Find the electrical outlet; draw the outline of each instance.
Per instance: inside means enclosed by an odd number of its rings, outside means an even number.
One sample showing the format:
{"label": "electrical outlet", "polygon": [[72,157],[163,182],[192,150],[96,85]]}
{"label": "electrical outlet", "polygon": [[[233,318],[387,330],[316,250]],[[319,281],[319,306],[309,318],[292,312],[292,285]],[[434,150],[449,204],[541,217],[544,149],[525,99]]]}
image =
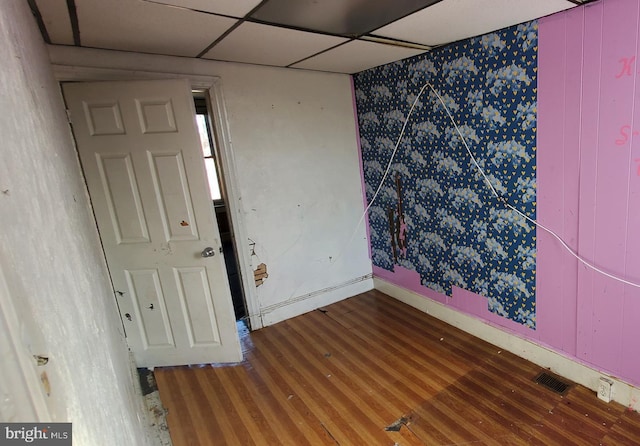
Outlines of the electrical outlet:
{"label": "electrical outlet", "polygon": [[597,397],[607,403],[611,401],[611,397],[613,382],[605,377],[600,377],[598,386]]}

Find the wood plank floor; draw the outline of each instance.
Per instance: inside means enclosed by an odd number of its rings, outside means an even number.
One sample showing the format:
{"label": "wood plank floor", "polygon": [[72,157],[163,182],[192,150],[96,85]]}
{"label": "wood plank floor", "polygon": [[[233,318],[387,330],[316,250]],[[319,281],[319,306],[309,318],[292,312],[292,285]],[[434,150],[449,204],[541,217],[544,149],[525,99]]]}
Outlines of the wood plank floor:
{"label": "wood plank floor", "polygon": [[[376,291],[372,291],[252,333],[244,332],[242,336],[245,358],[242,363],[230,366],[203,366],[156,368],[155,373],[174,445],[404,445],[640,445],[640,415],[616,403],[607,404],[597,399],[594,392],[575,384],[563,397],[534,383],[540,368],[418,311]],[[395,424],[395,431],[385,429]]]}

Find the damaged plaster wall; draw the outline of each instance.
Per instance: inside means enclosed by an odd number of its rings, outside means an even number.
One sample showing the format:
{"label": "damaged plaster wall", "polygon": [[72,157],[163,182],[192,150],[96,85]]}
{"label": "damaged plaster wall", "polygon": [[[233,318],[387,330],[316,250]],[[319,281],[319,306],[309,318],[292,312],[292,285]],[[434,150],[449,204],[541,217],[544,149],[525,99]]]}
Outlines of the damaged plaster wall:
{"label": "damaged plaster wall", "polygon": [[21,0],[6,0],[0,3],[0,57],[3,62],[0,71],[0,106],[3,110],[0,127],[3,143],[0,161],[0,265],[20,326],[20,347],[30,355],[41,355],[49,359],[45,366],[33,366],[39,376],[45,371],[49,384],[42,389],[52,421],[69,421],[73,423],[73,437],[75,445],[150,445],[140,396],[131,371],[129,358],[83,181],[66,120],[59,88],[52,75],[45,47],[27,3]]}
{"label": "damaged plaster wall", "polygon": [[[254,268],[264,262],[270,275],[257,290],[265,326],[371,288],[370,280],[356,282],[371,272],[364,223],[353,233],[363,212],[362,193],[350,77],[343,75],[286,70],[226,66],[222,74],[243,197],[248,234],[255,242]],[[225,71],[234,72],[233,76],[225,76]]]}
{"label": "damaged plaster wall", "polygon": [[269,325],[373,288],[372,268],[368,253],[365,224],[357,225],[363,212],[362,189],[350,75],[344,75],[203,60],[58,46],[49,46],[51,62],[59,65],[212,76],[220,77],[227,112],[231,144],[237,172],[236,182],[239,186],[241,215],[249,240],[240,240],[240,248],[250,253],[251,264],[243,266],[250,283],[254,283],[254,271],[264,262],[268,274],[258,287],[249,290],[255,300],[261,322]]}

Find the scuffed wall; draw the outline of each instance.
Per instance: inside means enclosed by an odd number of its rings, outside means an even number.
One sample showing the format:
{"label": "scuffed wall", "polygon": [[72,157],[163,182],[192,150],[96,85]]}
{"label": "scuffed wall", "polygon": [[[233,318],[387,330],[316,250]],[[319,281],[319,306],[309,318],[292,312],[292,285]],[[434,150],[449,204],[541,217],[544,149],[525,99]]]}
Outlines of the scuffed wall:
{"label": "scuffed wall", "polygon": [[0,3],[0,57],[3,61],[0,70],[0,134],[3,140],[0,161],[0,265],[21,326],[21,346],[31,354],[48,357],[48,364],[36,368],[39,375],[46,373],[48,384],[42,388],[53,421],[69,421],[73,423],[74,445],[149,445],[141,396],[137,391],[108,276],[57,83],[54,79],[43,42],[26,1],[7,0]]}
{"label": "scuffed wall", "polygon": [[531,22],[451,45],[431,53],[365,71],[355,76],[355,83],[367,201],[371,202],[380,185],[411,106],[415,106],[386,178],[368,213],[373,265],[391,272],[401,267],[419,275],[421,284],[437,292],[451,296],[455,286],[487,297],[489,311],[535,329],[535,228],[523,218],[505,207],[486,184],[465,148],[455,127],[434,91],[427,87],[416,103],[415,98],[428,80],[442,98],[469,147],[500,197],[532,218],[536,216],[536,153],[537,22]]}

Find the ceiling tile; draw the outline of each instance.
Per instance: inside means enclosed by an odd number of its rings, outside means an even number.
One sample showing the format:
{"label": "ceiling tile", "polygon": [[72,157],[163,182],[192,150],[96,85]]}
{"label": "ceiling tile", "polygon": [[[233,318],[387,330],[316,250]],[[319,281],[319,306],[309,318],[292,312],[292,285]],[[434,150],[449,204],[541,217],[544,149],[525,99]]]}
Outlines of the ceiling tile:
{"label": "ceiling tile", "polygon": [[372,32],[371,34],[433,46],[452,42],[466,38],[479,35],[512,25],[548,15],[556,12],[574,7],[576,5],[566,0],[460,0],[444,0],[412,15],[399,20]]}
{"label": "ceiling tile", "polygon": [[310,1],[292,0],[270,0],[258,9],[250,18],[261,21],[332,34],[354,37],[367,33],[399,18],[414,12],[438,1],[438,0],[335,0]]}
{"label": "ceiling tile", "polygon": [[323,35],[248,22],[244,22],[227,36],[211,50],[203,56],[203,58],[250,63],[282,66],[286,66],[314,54],[347,41],[345,38]]}
{"label": "ceiling tile", "polygon": [[143,0],[145,1],[166,4],[191,9],[242,18],[257,6],[261,0],[181,0]]}
{"label": "ceiling tile", "polygon": [[82,46],[171,55],[195,57],[234,24],[237,20],[205,13],[200,13],[188,10],[155,3],[124,0],[75,0],[80,27],[81,42]]}
{"label": "ceiling tile", "polygon": [[73,45],[74,43],[73,33],[69,16],[66,0],[36,0],[36,4],[41,15],[52,44]]}
{"label": "ceiling tile", "polygon": [[293,65],[294,68],[299,68],[352,74],[380,65],[420,54],[425,52],[424,50],[407,48],[364,41],[355,40],[301,62]]}

